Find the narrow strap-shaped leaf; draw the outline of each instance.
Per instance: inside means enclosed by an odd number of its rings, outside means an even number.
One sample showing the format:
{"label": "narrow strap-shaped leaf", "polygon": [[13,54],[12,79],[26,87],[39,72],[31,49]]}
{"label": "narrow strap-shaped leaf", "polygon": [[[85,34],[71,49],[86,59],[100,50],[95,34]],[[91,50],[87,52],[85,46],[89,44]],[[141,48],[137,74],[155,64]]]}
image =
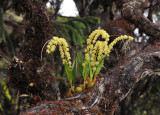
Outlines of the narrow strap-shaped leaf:
{"label": "narrow strap-shaped leaf", "polygon": [[75,59],[72,65],[72,75],[74,80],[76,76],[76,72],[77,70],[76,71],[77,66],[76,68],[77,64],[77,59]]}
{"label": "narrow strap-shaped leaf", "polygon": [[5,34],[4,25],[3,14],[3,10],[0,4],[0,42],[4,40],[5,40]]}
{"label": "narrow strap-shaped leaf", "polygon": [[88,75],[90,70],[89,65],[89,61],[91,60],[88,60],[88,62],[87,67],[86,65],[83,69],[83,75],[84,81],[86,79]]}
{"label": "narrow strap-shaped leaf", "polygon": [[95,72],[95,76],[99,73],[103,65],[104,61],[103,59],[97,67],[96,71]]}
{"label": "narrow strap-shaped leaf", "polygon": [[90,77],[91,81],[93,77],[93,75],[91,63],[91,61],[89,61],[89,65]]}
{"label": "narrow strap-shaped leaf", "polygon": [[82,60],[83,62],[82,53],[79,52],[77,55],[77,59],[78,71],[81,77],[83,72],[83,69],[82,62],[83,64]]}
{"label": "narrow strap-shaped leaf", "polygon": [[72,86],[73,77],[71,71],[67,63],[65,61],[65,64],[64,64],[67,75],[69,82],[72,88]]}

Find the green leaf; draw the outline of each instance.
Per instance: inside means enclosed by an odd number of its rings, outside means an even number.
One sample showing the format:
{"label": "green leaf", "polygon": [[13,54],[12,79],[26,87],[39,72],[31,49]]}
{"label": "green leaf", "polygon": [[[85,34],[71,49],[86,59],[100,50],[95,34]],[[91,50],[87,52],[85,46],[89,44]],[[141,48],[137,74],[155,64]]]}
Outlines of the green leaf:
{"label": "green leaf", "polygon": [[83,62],[82,53],[79,52],[77,55],[77,59],[78,71],[81,77],[82,75],[83,77],[82,72],[83,74],[83,68],[82,64]]}
{"label": "green leaf", "polygon": [[1,8],[1,4],[0,6],[0,42],[3,41],[5,41],[5,33],[4,24],[3,13],[3,9]]}
{"label": "green leaf", "polygon": [[9,61],[7,59],[3,58],[1,59],[4,61],[6,62],[4,63],[9,63]]}
{"label": "green leaf", "polygon": [[91,61],[89,61],[89,66],[90,74],[90,78],[92,81],[93,75],[91,63]]}
{"label": "green leaf", "polygon": [[72,88],[72,86],[73,77],[71,71],[67,63],[65,61],[65,64],[64,64],[67,75],[69,82]]}
{"label": "green leaf", "polygon": [[104,61],[104,58],[97,67],[96,71],[95,72],[95,76],[99,73],[103,65]]}
{"label": "green leaf", "polygon": [[73,43],[73,46],[77,46],[77,43],[79,47],[83,47],[83,43],[85,43],[86,38],[85,34],[88,32],[91,32],[91,28],[93,28],[97,26],[98,26],[99,22],[99,18],[95,17],[87,16],[89,17],[83,17],[85,18],[80,17],[70,18],[66,18],[58,17],[56,21],[52,21],[53,27],[57,30],[59,30],[59,33],[63,35],[61,36],[65,36],[66,39],[71,42],[72,45]]}
{"label": "green leaf", "polygon": [[85,30],[85,26],[82,22],[74,21],[73,20],[72,26],[77,29],[78,33],[83,37],[85,37],[83,31],[84,28]]}
{"label": "green leaf", "polygon": [[101,63],[101,62],[104,58],[106,56],[102,55],[101,56],[99,60],[99,63]]}
{"label": "green leaf", "polygon": [[77,60],[76,58],[72,65],[72,71],[73,79],[75,79],[76,75],[76,68],[77,64]]}
{"label": "green leaf", "polygon": [[68,30],[69,33],[71,33],[70,38],[73,42],[75,45],[76,43],[76,34],[78,34],[77,30],[71,26],[66,24],[65,26]]}
{"label": "green leaf", "polygon": [[77,38],[78,43],[77,41],[78,44],[79,42],[80,47],[83,47],[83,43],[84,43],[83,37],[82,37],[78,34],[76,34]]}
{"label": "green leaf", "polygon": [[87,66],[83,67],[83,75],[84,81],[86,79],[88,75],[90,70],[89,65],[89,61],[91,60],[88,60],[88,62]]}

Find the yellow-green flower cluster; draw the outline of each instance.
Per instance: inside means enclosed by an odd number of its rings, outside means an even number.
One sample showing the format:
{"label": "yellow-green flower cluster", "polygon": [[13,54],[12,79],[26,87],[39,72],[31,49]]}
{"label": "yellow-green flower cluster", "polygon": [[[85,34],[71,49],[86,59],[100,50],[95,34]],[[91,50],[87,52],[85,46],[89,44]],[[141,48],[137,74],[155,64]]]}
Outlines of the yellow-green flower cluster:
{"label": "yellow-green flower cluster", "polygon": [[[119,41],[125,39],[133,40],[133,37],[125,35],[122,35],[116,38],[112,43],[108,44],[110,35],[104,30],[102,29],[100,30],[96,30],[92,32],[87,40],[87,47],[85,50],[85,60],[83,64],[84,67],[83,70],[84,84],[79,86],[75,88],[72,85],[73,76],[72,73],[68,72],[68,78],[70,82],[71,87],[71,91],[73,92],[77,91],[76,92],[82,91],[83,88],[84,90],[86,86],[89,88],[93,86],[96,80],[96,77],[102,66],[104,59],[105,56],[109,56],[110,53],[113,48],[114,45]],[[67,63],[71,71],[71,58],[69,52],[69,47],[65,39],[63,38],[53,37],[53,39],[49,41],[46,52],[49,54],[55,51],[57,44],[59,47],[59,49],[63,63],[63,64]],[[85,81],[90,71],[90,81]],[[1,109],[1,104],[0,107]],[[88,68],[89,66],[89,70]],[[92,79],[93,78],[95,79]]]}
{"label": "yellow-green flower cluster", "polygon": [[[109,37],[110,37],[108,33],[104,30],[96,30],[92,32],[87,40],[87,48],[85,50],[86,54],[85,55],[85,59],[88,60],[90,59],[91,61],[91,65],[94,72],[96,70],[96,66],[100,65],[99,64],[99,61],[101,56],[104,55],[104,57],[107,56],[109,56],[110,53],[113,48],[114,45],[119,41],[123,39],[128,39],[133,40],[133,37],[125,35],[122,35],[116,38],[112,43],[108,45]],[[88,64],[87,60],[84,64],[83,62],[83,66],[86,66]],[[101,35],[102,37],[102,39],[101,40],[97,38]]]}
{"label": "yellow-green flower cluster", "polygon": [[120,36],[115,39],[114,40],[113,42],[109,44],[108,48],[106,50],[105,55],[107,55],[108,56],[113,48],[114,45],[119,41],[125,39],[133,40],[134,38],[130,36],[124,35],[122,35]]}
{"label": "yellow-green flower cluster", "polygon": [[47,50],[46,51],[48,54],[55,51],[56,47],[56,45],[59,45],[59,49],[63,63],[64,65],[65,61],[69,66],[71,69],[71,63],[70,59],[71,59],[69,51],[69,48],[67,47],[69,47],[65,39],[63,38],[53,37],[53,39],[49,41],[48,45],[47,46]]}
{"label": "yellow-green flower cluster", "polygon": [[103,54],[105,50],[106,42],[102,41],[97,41],[93,49],[91,56],[91,63],[93,71],[97,70],[96,69],[96,65],[97,67],[99,65],[99,61],[102,55],[105,55]]}
{"label": "yellow-green flower cluster", "polygon": [[[108,43],[110,35],[109,37],[109,35],[105,30],[101,29],[102,30],[96,30],[92,32],[87,40],[87,49],[85,51],[90,54],[91,54],[91,50],[93,49],[93,45],[96,43],[97,39],[101,34],[102,38],[103,39],[105,39],[103,40],[107,42],[105,43]],[[108,45],[109,44],[107,44],[107,45]]]}
{"label": "yellow-green flower cluster", "polygon": [[[87,48],[85,50],[86,54],[85,55],[85,59],[88,60],[89,60],[91,56],[91,63],[93,71],[97,70],[96,69],[96,66],[99,65],[99,60],[102,55],[104,55],[105,51],[105,49],[109,48],[108,47],[109,35],[105,30],[101,29],[102,30],[96,30],[92,32],[87,40]],[[101,34],[101,37],[102,41],[98,40],[98,38]],[[82,65],[84,66],[88,64],[87,62]]]}

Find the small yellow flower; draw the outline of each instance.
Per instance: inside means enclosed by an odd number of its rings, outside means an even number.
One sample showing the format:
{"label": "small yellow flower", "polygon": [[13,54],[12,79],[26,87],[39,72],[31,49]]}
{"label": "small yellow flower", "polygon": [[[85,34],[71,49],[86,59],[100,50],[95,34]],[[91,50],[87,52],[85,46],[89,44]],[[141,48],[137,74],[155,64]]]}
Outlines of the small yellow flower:
{"label": "small yellow flower", "polygon": [[91,64],[93,66],[95,66],[96,63],[92,61]]}
{"label": "small yellow flower", "polygon": [[51,46],[48,44],[47,47],[49,50]]}
{"label": "small yellow flower", "polygon": [[53,45],[52,42],[54,40],[49,40],[51,41],[47,44],[49,45]]}
{"label": "small yellow flower", "polygon": [[64,65],[66,61],[65,59],[62,60],[63,62]]}
{"label": "small yellow flower", "polygon": [[91,42],[91,40],[89,39],[87,39],[87,44],[90,44]]}
{"label": "small yellow flower", "polygon": [[69,61],[68,64],[71,65],[71,61]]}
{"label": "small yellow flower", "polygon": [[95,65],[98,66],[99,64],[99,62],[96,62]]}
{"label": "small yellow flower", "polygon": [[86,66],[84,62],[82,65],[84,68]]}
{"label": "small yellow flower", "polygon": [[86,54],[88,51],[87,49],[84,50]]}
{"label": "small yellow flower", "polygon": [[96,67],[91,68],[93,69],[94,72],[96,69]]}
{"label": "small yellow flower", "polygon": [[54,45],[50,47],[50,51],[53,52],[54,52],[56,47]]}
{"label": "small yellow flower", "polygon": [[85,54],[85,59],[88,60],[89,60],[89,54]]}
{"label": "small yellow flower", "polygon": [[48,54],[51,53],[49,49],[46,50],[46,51]]}
{"label": "small yellow flower", "polygon": [[100,57],[102,56],[98,55],[97,58],[97,60],[100,60]]}
{"label": "small yellow flower", "polygon": [[63,52],[60,53],[61,55],[62,60],[64,57],[64,53]]}

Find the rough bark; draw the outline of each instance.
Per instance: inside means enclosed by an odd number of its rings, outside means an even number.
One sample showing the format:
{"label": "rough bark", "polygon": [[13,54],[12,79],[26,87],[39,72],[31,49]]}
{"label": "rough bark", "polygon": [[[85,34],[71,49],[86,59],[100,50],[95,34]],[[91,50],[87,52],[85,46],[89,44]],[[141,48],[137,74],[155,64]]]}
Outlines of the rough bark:
{"label": "rough bark", "polygon": [[[112,115],[116,109],[117,109],[119,104],[128,94],[139,80],[143,78],[143,77],[147,75],[151,77],[154,75],[159,76],[160,76],[160,48],[159,44],[155,46],[147,49],[142,52],[135,55],[131,55],[126,60],[125,58],[124,62],[119,62],[118,66],[108,71],[104,74],[100,74],[98,78],[94,87],[83,92],[74,97],[70,98],[63,99],[58,101],[49,102],[45,102],[42,104],[38,105],[27,111],[27,113],[32,114],[38,113],[41,114],[51,113],[52,114],[83,114],[103,114]],[[23,114],[25,113],[20,113]]]}
{"label": "rough bark", "polygon": [[[24,14],[23,24],[25,28],[25,32],[22,45],[20,47],[20,51],[18,56],[14,58],[10,65],[9,64],[10,81],[11,85],[16,89],[19,90],[20,94],[31,92],[35,94],[41,95],[43,98],[42,93],[43,89],[47,89],[51,88],[54,83],[54,78],[51,74],[50,71],[50,67],[49,67],[44,64],[43,65],[41,59],[41,54],[42,48],[45,42],[49,39],[51,39],[51,35],[52,29],[50,22],[50,21],[46,7],[46,1],[38,0],[31,0],[27,1],[19,0],[14,0],[13,3],[13,7],[15,10],[16,14]],[[30,83],[33,83],[37,86],[31,89],[28,88]],[[48,76],[46,77],[43,76]]]}
{"label": "rough bark", "polygon": [[[137,6],[138,2],[137,4],[131,2],[129,3],[124,4],[124,6],[122,10],[122,16],[127,20],[132,23],[138,28],[139,28],[139,30],[152,37],[155,39],[156,39],[160,38],[160,26],[156,24],[155,24],[143,15],[142,10],[139,8]],[[147,5],[148,7],[150,6],[148,5]]]}

